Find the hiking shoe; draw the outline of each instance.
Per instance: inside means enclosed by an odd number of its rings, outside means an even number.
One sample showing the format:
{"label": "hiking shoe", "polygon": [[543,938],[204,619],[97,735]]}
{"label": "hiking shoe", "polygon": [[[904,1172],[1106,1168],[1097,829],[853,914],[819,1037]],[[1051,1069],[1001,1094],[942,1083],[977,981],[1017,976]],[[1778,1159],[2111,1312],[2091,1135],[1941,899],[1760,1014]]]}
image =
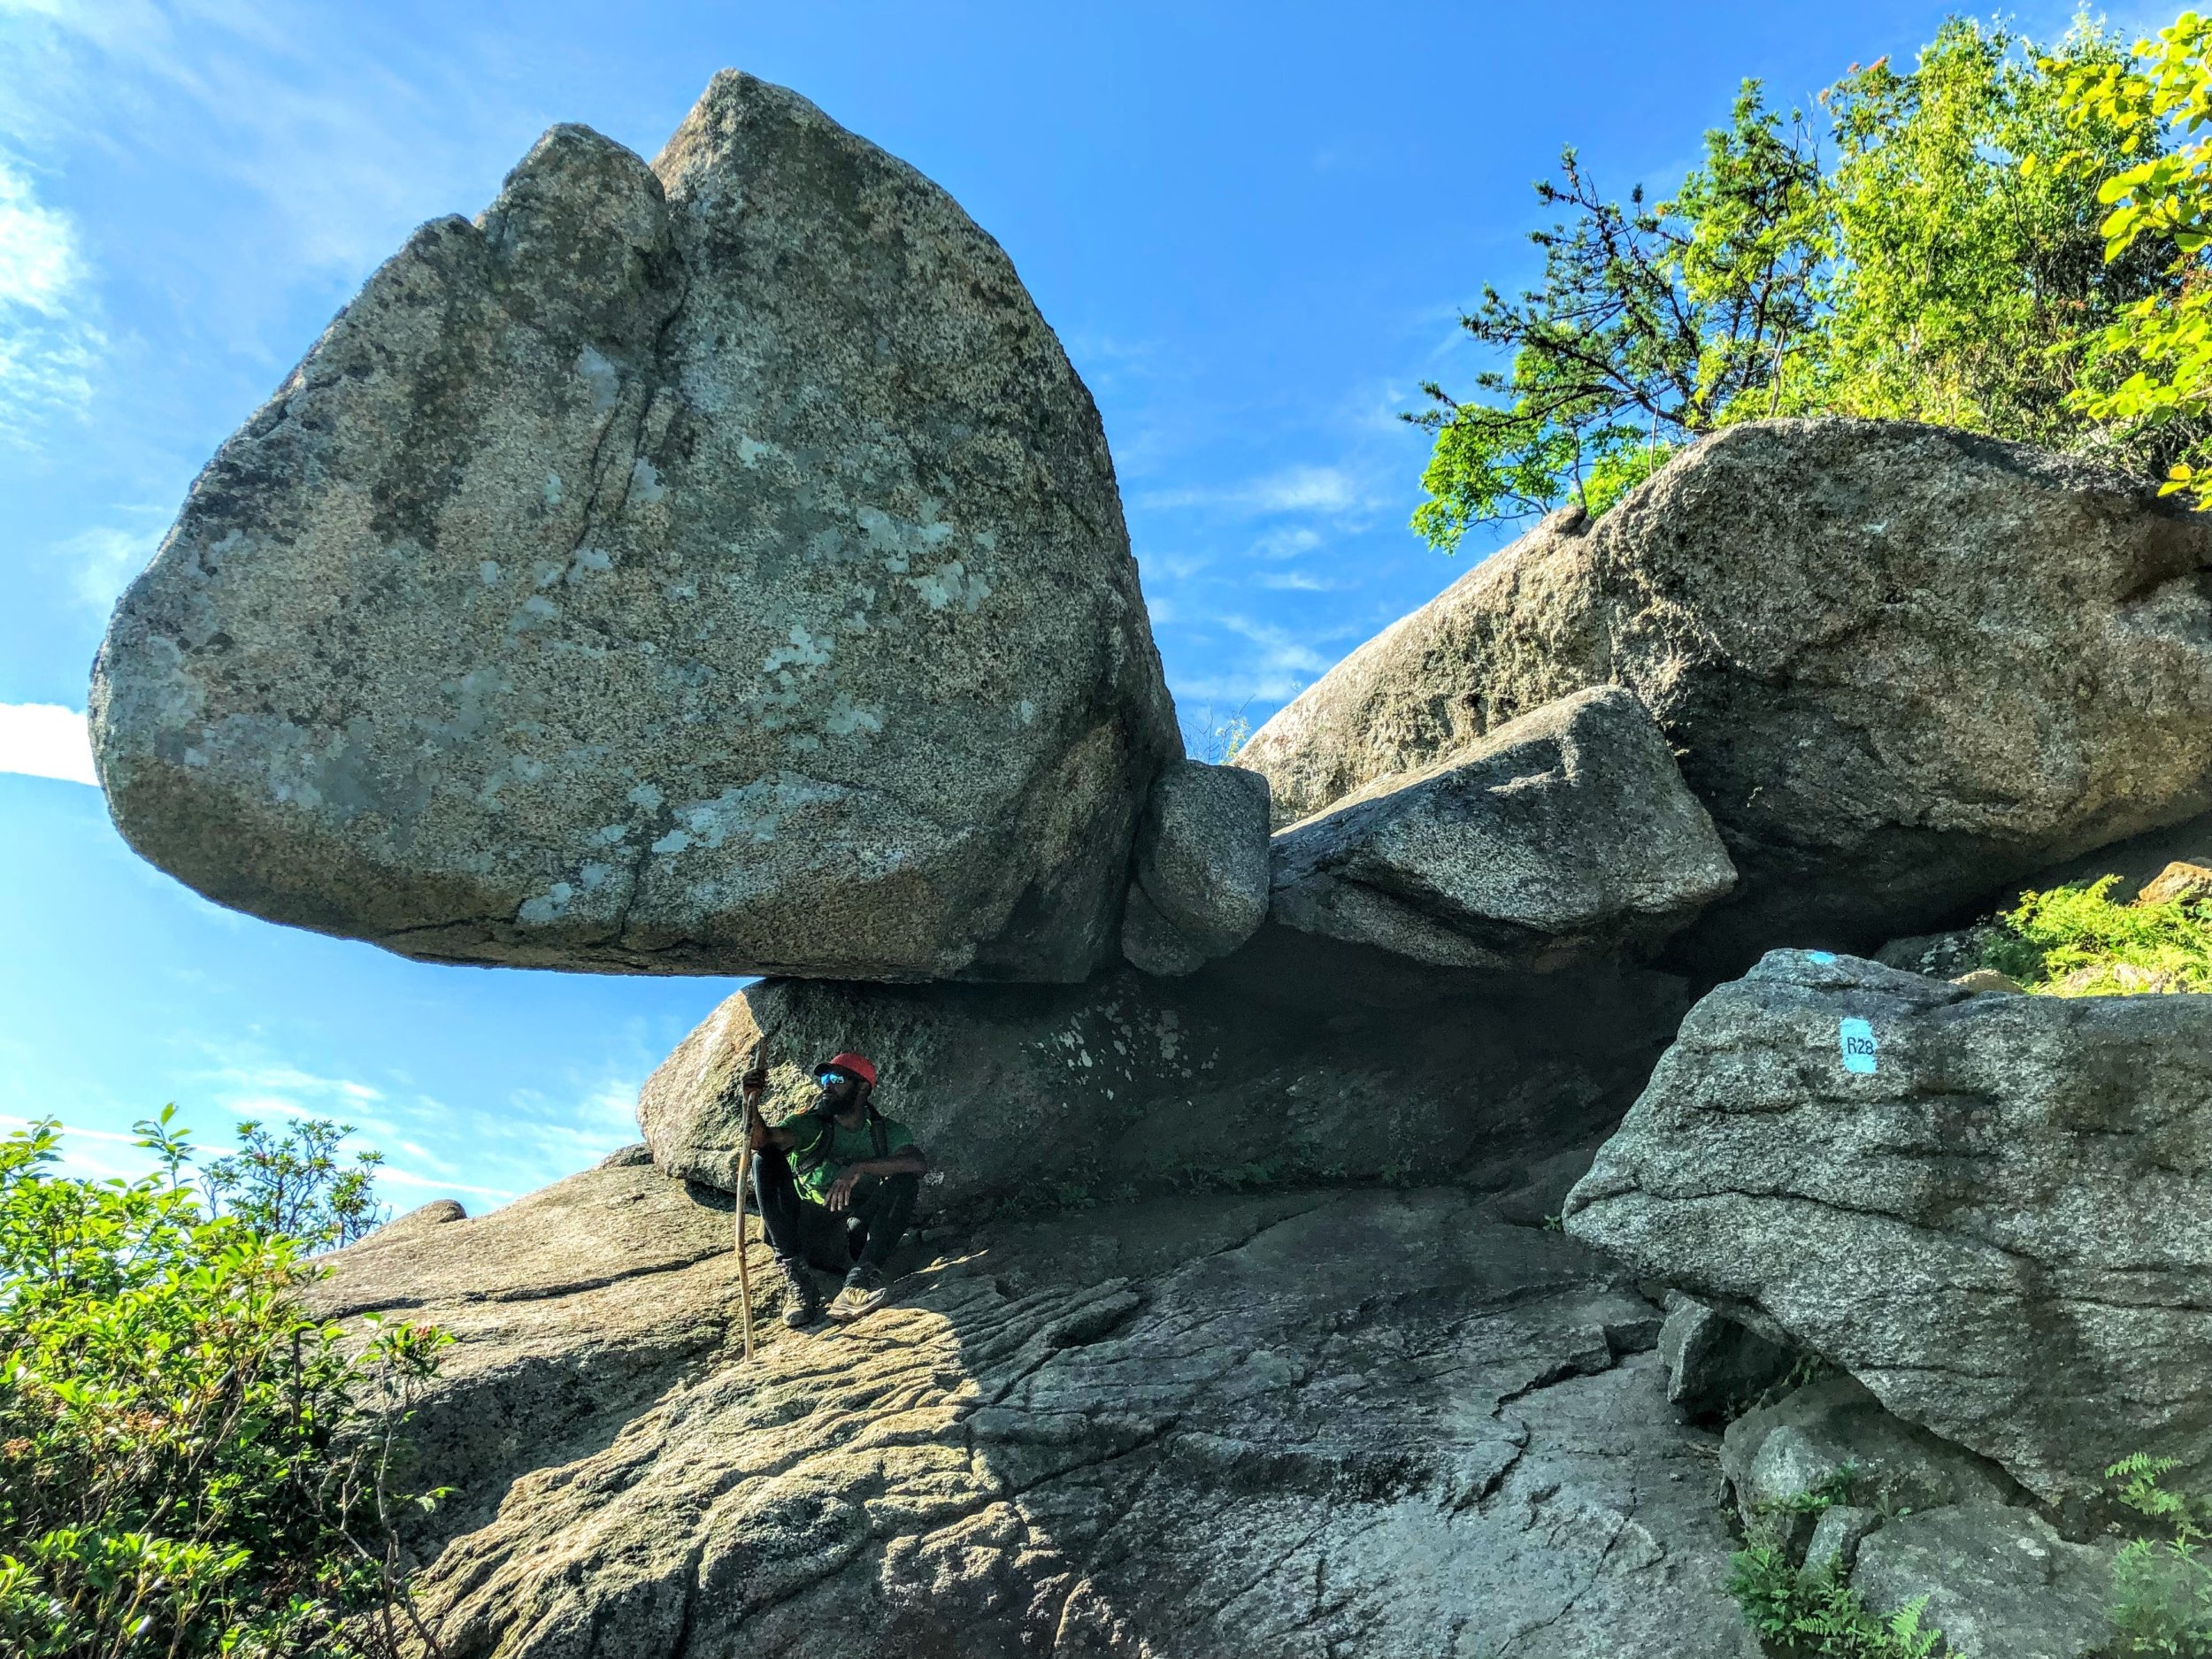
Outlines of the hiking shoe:
{"label": "hiking shoe", "polygon": [[847,1276],[843,1286],[830,1306],[827,1316],[835,1323],[850,1323],[882,1306],[887,1296],[881,1271],[864,1263],[855,1266]]}
{"label": "hiking shoe", "polygon": [[822,1298],[810,1270],[800,1263],[779,1260],[778,1264],[787,1287],[781,1318],[787,1325],[795,1329],[803,1328],[816,1322],[823,1314]]}

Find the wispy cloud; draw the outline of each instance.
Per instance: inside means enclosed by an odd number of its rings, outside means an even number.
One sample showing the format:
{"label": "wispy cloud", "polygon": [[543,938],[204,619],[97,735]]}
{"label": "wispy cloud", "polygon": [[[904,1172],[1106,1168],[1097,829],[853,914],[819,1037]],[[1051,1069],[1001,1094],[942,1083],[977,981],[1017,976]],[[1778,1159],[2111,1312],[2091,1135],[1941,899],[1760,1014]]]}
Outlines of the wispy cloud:
{"label": "wispy cloud", "polygon": [[0,703],[0,772],[11,772],[89,785],[96,783],[84,712],[57,705],[29,703]]}
{"label": "wispy cloud", "polygon": [[126,510],[134,522],[129,525],[105,524],[88,527],[62,540],[50,548],[50,557],[66,568],[71,591],[81,604],[97,614],[105,616],[131,580],[149,563],[157,546],[167,509],[150,508]]}
{"label": "wispy cloud", "polygon": [[93,396],[93,376],[106,346],[75,226],[67,215],[43,204],[26,166],[4,151],[0,151],[0,439],[27,447],[40,428],[58,417],[81,413]]}
{"label": "wispy cloud", "polygon": [[1155,510],[1201,507],[1229,510],[1254,515],[1302,512],[1342,513],[1367,506],[1366,495],[1350,472],[1339,466],[1298,465],[1238,484],[1217,488],[1191,488],[1147,493],[1137,497],[1139,506]]}

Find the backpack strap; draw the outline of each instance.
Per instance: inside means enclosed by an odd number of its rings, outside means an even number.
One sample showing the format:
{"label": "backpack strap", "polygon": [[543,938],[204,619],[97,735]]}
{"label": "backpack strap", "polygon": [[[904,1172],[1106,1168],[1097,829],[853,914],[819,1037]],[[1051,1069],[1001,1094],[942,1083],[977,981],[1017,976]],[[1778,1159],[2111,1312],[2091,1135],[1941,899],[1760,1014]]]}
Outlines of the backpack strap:
{"label": "backpack strap", "polygon": [[886,1158],[888,1153],[887,1133],[884,1119],[871,1100],[869,1107],[869,1119],[872,1133],[875,1157],[879,1160]]}
{"label": "backpack strap", "polygon": [[803,1159],[795,1159],[793,1164],[794,1173],[806,1175],[828,1162],[834,1147],[835,1125],[828,1115],[811,1108],[800,1115],[815,1120],[820,1125],[820,1133],[814,1141],[811,1151]]}

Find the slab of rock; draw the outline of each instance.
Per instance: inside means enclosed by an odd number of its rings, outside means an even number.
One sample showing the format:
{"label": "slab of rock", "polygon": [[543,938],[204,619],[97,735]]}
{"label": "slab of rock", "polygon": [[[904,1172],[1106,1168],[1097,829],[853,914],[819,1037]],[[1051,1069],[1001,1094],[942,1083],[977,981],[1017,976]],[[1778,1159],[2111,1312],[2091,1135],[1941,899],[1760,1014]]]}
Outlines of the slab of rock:
{"label": "slab of rock", "polygon": [[2180,1486],[2212,1475],[2212,1312],[2203,1294],[2212,1249],[2212,996],[2053,998],[1982,995],[1853,958],[1780,950],[1700,1002],[1633,1109],[1567,1202],[1565,1228],[1658,1279],[1847,1369],[1897,1415],[1995,1460],[2042,1498],[2073,1506],[2100,1493],[2105,1466],[2138,1449],[2181,1460]]}
{"label": "slab of rock", "polygon": [[[349,1322],[373,1310],[442,1327],[456,1336],[412,1428],[415,1486],[453,1486],[457,1494],[427,1525],[434,1534],[488,1521],[516,1472],[600,1449],[634,1417],[684,1378],[702,1376],[728,1352],[739,1352],[733,1212],[726,1198],[634,1164],[589,1170],[476,1218],[434,1217],[428,1205],[354,1246],[321,1258],[330,1274],[307,1290],[309,1307],[321,1317]],[[777,1281],[765,1251],[757,1244],[752,1278],[762,1293]]]}
{"label": "slab of rock", "polygon": [[1186,760],[1171,764],[1154,781],[1138,831],[1133,883],[1124,923],[1124,953],[1135,965],[1155,974],[1175,976],[1193,972],[1206,960],[1226,955],[1245,942],[1266,918],[1270,889],[1268,785],[1264,777],[1250,771]]}
{"label": "slab of rock", "polygon": [[1257,732],[1238,758],[1271,777],[1279,822],[1311,815],[1385,775],[1432,765],[1495,726],[1578,688],[1612,681],[1639,693],[1681,754],[1683,775],[1713,815],[1744,885],[1678,942],[1678,954],[1715,974],[1737,972],[1778,942],[1870,950],[1887,938],[1932,928],[2039,865],[2204,811],[2212,793],[2212,525],[2156,499],[2155,487],[2028,448],[1918,425],[1826,419],[1745,424],[1699,442],[1592,526],[1550,521],[1354,653]]}
{"label": "slab of rock", "polygon": [[1125,968],[1082,987],[891,987],[773,979],[733,995],[686,1039],[643,1087],[639,1122],[664,1171],[726,1188],[733,1184],[741,1118],[735,1080],[755,1041],[764,1033],[772,1071],[771,1118],[810,1102],[810,1068],[839,1050],[863,1052],[878,1064],[882,1110],[910,1125],[931,1158],[924,1209],[947,1217],[1212,1188],[1260,1188],[1336,1180],[1457,1181],[1501,1194],[1528,1183],[1570,1148],[1594,1148],[1623,1112],[1681,1018],[1681,981],[1649,972],[1533,976],[1454,973],[1340,947],[1332,955],[1271,926],[1241,952],[1187,979],[1163,980]]}
{"label": "slab of rock", "polygon": [[[1709,1435],[1678,1423],[1647,1350],[1651,1309],[1600,1260],[1553,1233],[1488,1223],[1463,1194],[1364,1192],[1202,1198],[1094,1210],[964,1237],[941,1262],[897,1285],[891,1307],[851,1328],[792,1334],[771,1321],[758,1358],[676,1386],[593,1450],[549,1446],[506,1483],[496,1513],[451,1540],[415,1585],[447,1652],[528,1659],[596,1653],[641,1659],[738,1650],[823,1659],[972,1659],[1171,1653],[1187,1659],[1504,1651],[1540,1659],[1755,1659],[1758,1650],[1724,1588],[1727,1550]],[[721,1310],[666,1276],[671,1320]],[[422,1415],[434,1437],[450,1397],[434,1395]],[[567,1270],[580,1282],[612,1265],[589,1257]]]}
{"label": "slab of rock", "polygon": [[1787,1348],[1771,1341],[1690,1297],[1670,1292],[1658,1350],[1668,1374],[1668,1398],[1694,1417],[1704,1418],[1738,1413],[1790,1373],[1796,1358]]}
{"label": "slab of rock", "polygon": [[1381,778],[1316,816],[1283,829],[1274,837],[1271,916],[1285,927],[1379,948],[1437,965],[1548,970],[1647,951],[1733,887],[1736,874],[1704,809],[1685,787],[1665,740],[1635,695],[1614,687],[1578,693],[1508,723],[1425,770]]}
{"label": "slab of rock", "polygon": [[430,223],[374,275],[275,396],[209,463],[157,557],[116,610],[90,692],[95,753],[116,823],[137,850],[222,904],[432,959],[594,970],[1077,980],[1115,954],[1130,841],[1149,778],[1179,748],[1096,409],[1000,248],[941,188],[782,88],[726,71],[651,165],[583,127],[554,127],[478,220]]}
{"label": "slab of rock", "polygon": [[1982,1500],[1904,1517],[1889,1522],[1860,1543],[1850,1582],[1870,1610],[1883,1617],[1924,1596],[1921,1626],[1942,1631],[1945,1654],[1962,1659],[2097,1659],[2111,1651],[2116,1633],[2107,1610],[2112,1594],[2112,1548],[2069,1542],[2034,1511]]}

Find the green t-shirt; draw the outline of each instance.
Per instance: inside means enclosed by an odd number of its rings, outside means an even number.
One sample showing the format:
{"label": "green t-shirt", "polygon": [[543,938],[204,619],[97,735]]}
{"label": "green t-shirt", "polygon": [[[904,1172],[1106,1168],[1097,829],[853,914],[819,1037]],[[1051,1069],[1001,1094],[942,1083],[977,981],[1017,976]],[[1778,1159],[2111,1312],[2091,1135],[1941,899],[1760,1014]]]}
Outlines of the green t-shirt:
{"label": "green t-shirt", "polygon": [[[847,1129],[824,1113],[803,1112],[782,1125],[796,1137],[789,1155],[797,1184],[804,1194],[818,1202],[825,1202],[828,1189],[846,1166],[912,1147],[915,1139],[904,1125],[883,1117],[872,1125],[865,1118],[857,1127]],[[882,1151],[879,1154],[876,1130],[882,1131]]]}

